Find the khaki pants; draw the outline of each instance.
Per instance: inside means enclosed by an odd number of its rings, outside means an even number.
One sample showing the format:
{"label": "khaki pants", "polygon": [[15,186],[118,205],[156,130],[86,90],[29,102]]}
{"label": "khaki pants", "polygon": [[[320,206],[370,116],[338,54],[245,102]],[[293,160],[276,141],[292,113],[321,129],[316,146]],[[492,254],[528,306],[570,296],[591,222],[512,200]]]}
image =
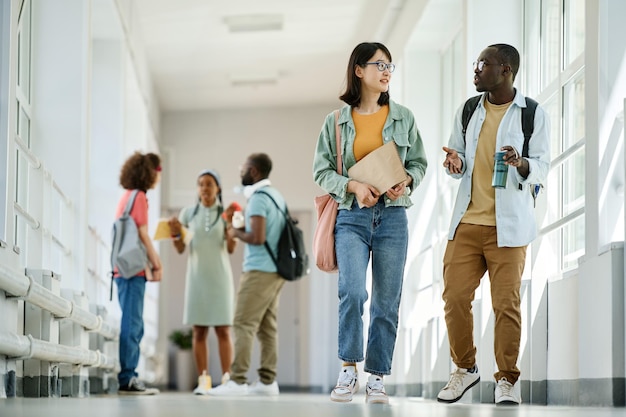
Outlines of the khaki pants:
{"label": "khaki pants", "polygon": [[443,299],[445,303],[445,317],[453,362],[460,368],[470,368],[476,363],[476,348],[473,341],[473,318],[471,302],[485,272],[489,271],[492,304],[495,317],[494,351],[498,370],[494,375],[496,381],[504,377],[511,383],[515,383],[519,377],[520,372],[516,365],[519,353],[521,333],[520,287],[525,263],[526,247],[497,247],[496,227],[460,223],[457,228],[454,239],[448,242],[444,257],[444,286]]}
{"label": "khaki pants", "polygon": [[280,291],[285,281],[276,273],[270,273],[258,271],[250,271],[244,273],[241,278],[238,291],[234,321],[234,359],[231,369],[231,379],[238,384],[247,383],[246,375],[250,366],[251,356],[255,335],[259,337],[261,355],[258,373],[260,381],[265,384],[270,384],[275,380],[277,368],[278,333],[277,318]]}

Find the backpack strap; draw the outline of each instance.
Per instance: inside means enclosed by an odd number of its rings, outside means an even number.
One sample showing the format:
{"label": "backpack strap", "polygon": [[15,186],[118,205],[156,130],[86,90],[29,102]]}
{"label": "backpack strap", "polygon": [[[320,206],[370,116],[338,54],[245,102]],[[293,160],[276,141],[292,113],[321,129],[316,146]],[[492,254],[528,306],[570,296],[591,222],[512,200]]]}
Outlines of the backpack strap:
{"label": "backpack strap", "polygon": [[470,120],[480,101],[483,95],[474,96],[470,98],[465,102],[462,114],[462,132],[464,143],[465,141],[466,131]]}
{"label": "backpack strap", "polygon": [[524,142],[522,152],[522,157],[528,157],[529,142],[534,130],[534,118],[536,110],[538,103],[533,98],[526,97],[526,107],[522,109],[522,128],[524,136]]}
{"label": "backpack strap", "polygon": [[[536,109],[538,105],[537,101],[529,97],[525,97],[526,103],[526,107],[522,108],[522,114],[521,119],[522,125],[522,129],[524,136],[524,143],[522,151],[522,156],[528,157],[529,142],[534,130],[534,118]],[[473,97],[472,97],[465,102],[462,114],[462,133],[464,141],[465,141],[466,132],[469,122],[483,95],[478,95]]]}
{"label": "backpack strap", "polygon": [[339,116],[339,109],[334,111],[335,119],[335,125],[336,147],[337,156],[336,163],[336,168],[339,175],[342,175],[343,162],[342,161],[341,133],[338,122]]}
{"label": "backpack strap", "polygon": [[[269,197],[269,198],[274,204],[280,213],[284,216],[286,221],[290,221],[291,219],[290,215],[289,214],[287,206],[286,207],[286,211],[284,212],[282,211],[273,197],[268,193],[262,190],[259,190],[254,193],[259,193],[264,194]],[[269,246],[266,239],[264,243],[264,245],[266,249],[273,261],[276,266],[277,267],[278,267],[278,263],[277,256],[274,255]]]}
{"label": "backpack strap", "polygon": [[[130,212],[131,212],[134,205],[135,200],[139,190],[133,190],[130,195],[127,202],[126,206],[123,212],[121,217],[126,217],[130,216]],[[118,250],[114,247],[111,251],[111,255],[110,259],[111,265],[111,272],[110,295],[110,301],[112,300],[113,290],[113,283],[114,277],[115,265],[113,265],[113,254]]]}
{"label": "backpack strap", "polygon": [[136,197],[139,191],[137,190],[133,190],[128,200],[124,211],[122,215],[123,216],[129,216],[132,209],[133,208]]}
{"label": "backpack strap", "polygon": [[186,222],[187,223],[183,225],[186,227],[189,227],[189,224],[193,219],[196,215],[198,213],[199,209],[200,202],[198,201],[194,208],[194,209],[190,217]]}

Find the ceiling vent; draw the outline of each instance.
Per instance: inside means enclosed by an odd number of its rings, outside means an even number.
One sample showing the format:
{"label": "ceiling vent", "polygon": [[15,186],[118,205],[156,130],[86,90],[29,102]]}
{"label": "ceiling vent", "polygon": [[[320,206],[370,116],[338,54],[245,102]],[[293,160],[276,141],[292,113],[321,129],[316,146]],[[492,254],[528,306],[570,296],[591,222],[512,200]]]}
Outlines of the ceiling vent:
{"label": "ceiling vent", "polygon": [[234,33],[239,32],[279,31],[283,29],[283,15],[279,14],[250,14],[246,15],[236,15],[224,17],[224,22],[228,27],[230,32]]}

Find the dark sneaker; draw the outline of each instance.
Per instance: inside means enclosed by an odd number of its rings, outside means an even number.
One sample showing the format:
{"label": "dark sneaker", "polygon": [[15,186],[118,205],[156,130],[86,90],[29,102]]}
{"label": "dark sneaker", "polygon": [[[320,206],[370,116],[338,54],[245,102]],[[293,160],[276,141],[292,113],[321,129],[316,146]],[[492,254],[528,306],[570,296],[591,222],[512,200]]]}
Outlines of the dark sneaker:
{"label": "dark sneaker", "polygon": [[118,395],[155,395],[160,392],[157,388],[147,388],[142,381],[139,381],[136,377],[132,377],[127,385],[120,386],[118,390]]}

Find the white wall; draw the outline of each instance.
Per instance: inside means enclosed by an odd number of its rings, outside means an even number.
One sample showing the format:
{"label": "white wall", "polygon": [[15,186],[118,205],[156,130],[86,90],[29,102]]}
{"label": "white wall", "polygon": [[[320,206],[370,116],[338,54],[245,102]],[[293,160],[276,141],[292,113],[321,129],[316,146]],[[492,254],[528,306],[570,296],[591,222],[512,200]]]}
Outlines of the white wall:
{"label": "white wall", "polygon": [[[222,177],[224,204],[237,200],[245,207],[245,199],[234,191],[240,184],[239,168],[251,153],[266,152],[274,162],[270,180],[284,194],[293,215],[300,218],[307,242],[311,242],[315,217],[313,200],[321,191],[312,180],[312,162],[315,145],[325,116],[341,104],[331,100],[329,104],[300,107],[198,112],[171,112],[163,115],[161,129],[163,136],[162,144],[167,160],[164,166],[163,209],[175,214],[183,207],[196,202],[196,180],[198,172],[206,168],[216,169]],[[324,274],[313,268],[310,276],[297,283],[286,283],[281,295],[280,328],[279,383],[290,386],[326,388],[333,384],[336,377],[336,280],[333,276]],[[182,327],[185,257],[178,257],[166,242],[161,246],[166,262],[166,276],[171,277],[171,282],[164,283],[163,290],[168,295],[161,305],[169,318],[161,329],[162,334],[169,334],[172,329]],[[217,352],[211,335],[210,370],[214,380],[219,380],[220,374]],[[233,274],[237,285],[242,266],[242,243],[232,258]],[[255,381],[256,362],[252,363],[249,381]],[[252,361],[258,361],[258,354],[255,350]]]}
{"label": "white wall", "polygon": [[224,202],[235,200],[243,202],[233,191],[240,183],[239,168],[251,153],[266,152],[274,162],[270,178],[274,185],[283,192],[292,210],[312,210],[313,198],[320,192],[312,178],[312,158],[318,136],[325,116],[340,105],[329,96],[329,104],[306,107],[270,108],[243,110],[202,112],[170,112],[163,115],[162,128],[162,146],[168,157],[168,164],[165,168],[164,207],[179,208],[194,202],[196,193],[195,182],[198,172],[206,168],[214,168],[222,176]]}
{"label": "white wall", "polygon": [[[30,150],[41,163],[41,168],[23,168],[23,159],[18,183],[15,163],[17,151],[12,141],[16,115],[9,111],[7,141],[2,141],[8,151],[5,183],[9,189],[2,213],[6,211],[6,237],[8,245],[0,250],[1,264],[19,270],[25,268],[51,270],[62,277],[61,288],[67,293],[84,293],[89,302],[115,310],[118,301],[108,302],[110,231],[117,199],[121,193],[118,177],[121,164],[129,155],[127,149],[158,152],[158,105],[153,97],[151,83],[141,59],[140,44],[134,43],[132,53],[113,0],[60,0],[55,2],[32,0],[31,133]],[[149,284],[146,296],[146,328],[140,372],[142,378],[152,381],[157,380],[160,367],[158,349],[158,286]],[[17,11],[21,1],[3,2],[2,17],[10,11],[11,49],[9,62],[2,60],[2,70],[11,74],[18,68],[15,53]],[[8,323],[2,329],[19,333],[23,326],[18,301],[0,297],[0,310]],[[116,37],[105,40],[92,32],[99,17],[90,12],[107,8],[113,25],[120,29]],[[14,222],[13,202],[16,194],[23,196],[20,201],[41,226],[37,228],[24,227],[24,221]],[[0,375],[12,370],[21,378],[21,361],[0,360]],[[160,193],[158,189],[149,193],[151,218],[156,218],[160,210]],[[13,250],[15,230],[19,225],[21,238],[19,255]],[[15,86],[5,90],[3,84],[2,91],[9,94],[7,103],[15,103]],[[113,326],[118,323],[117,316],[108,316]],[[6,80],[2,82],[16,84],[15,78]],[[63,248],[53,241],[59,237]],[[128,117],[133,117],[132,129],[128,122]],[[0,386],[0,397],[5,392]]]}

